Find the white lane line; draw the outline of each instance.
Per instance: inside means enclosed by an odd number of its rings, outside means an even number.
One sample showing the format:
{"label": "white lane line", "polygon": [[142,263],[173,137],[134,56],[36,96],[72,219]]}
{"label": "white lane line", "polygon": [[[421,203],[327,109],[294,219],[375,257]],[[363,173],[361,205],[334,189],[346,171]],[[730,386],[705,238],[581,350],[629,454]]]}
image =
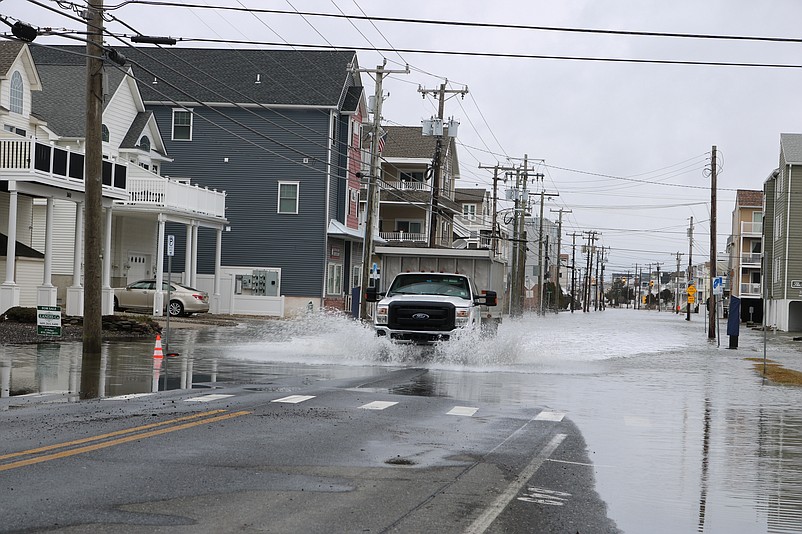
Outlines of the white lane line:
{"label": "white lane line", "polygon": [[134,399],[153,395],[153,393],[138,393],[134,394],[129,394],[110,397],[105,398],[104,400],[115,401],[121,401]]}
{"label": "white lane line", "polygon": [[537,415],[534,419],[540,421],[549,421],[558,422],[562,421],[566,414],[562,412],[552,411],[548,411],[544,410]]}
{"label": "white lane line", "polygon": [[447,411],[447,415],[464,416],[470,417],[474,415],[478,410],[478,408],[461,406],[456,406],[448,412]]}
{"label": "white lane line", "polygon": [[374,401],[359,407],[361,409],[374,410],[382,410],[395,405],[399,402],[382,401]]}
{"label": "white lane line", "polygon": [[487,510],[478,518],[474,522],[465,532],[468,534],[483,534],[508,504],[531,478],[540,467],[565,439],[567,434],[556,434],[550,441],[515,479]]}
{"label": "white lane line", "polygon": [[282,398],[273,400],[272,403],[288,403],[295,404],[299,403],[315,398],[315,396],[297,395],[292,395]]}
{"label": "white lane line", "polygon": [[234,396],[229,394],[209,394],[211,395],[206,395],[192,398],[184,399],[186,403],[187,402],[210,402],[227,398]]}

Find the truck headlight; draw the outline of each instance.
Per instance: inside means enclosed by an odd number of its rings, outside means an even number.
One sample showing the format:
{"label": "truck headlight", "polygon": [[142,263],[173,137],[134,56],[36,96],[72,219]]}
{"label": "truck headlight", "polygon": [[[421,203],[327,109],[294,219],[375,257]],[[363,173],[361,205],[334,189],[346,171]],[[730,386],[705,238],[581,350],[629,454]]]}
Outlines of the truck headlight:
{"label": "truck headlight", "polygon": [[467,308],[457,308],[455,315],[455,326],[461,327],[467,325],[470,317],[470,310]]}
{"label": "truck headlight", "polygon": [[388,324],[388,308],[387,304],[382,306],[377,306],[376,310],[375,319],[376,324]]}

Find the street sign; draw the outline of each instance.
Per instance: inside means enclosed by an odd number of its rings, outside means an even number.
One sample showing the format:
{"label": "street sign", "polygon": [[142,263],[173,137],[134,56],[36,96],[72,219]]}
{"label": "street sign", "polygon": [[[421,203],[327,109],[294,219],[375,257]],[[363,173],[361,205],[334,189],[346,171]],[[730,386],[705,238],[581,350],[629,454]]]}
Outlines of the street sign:
{"label": "street sign", "polygon": [[697,289],[693,285],[689,285],[687,289],[687,294],[692,296],[696,294],[697,293]]}
{"label": "street sign", "polygon": [[167,238],[167,256],[171,257],[174,256],[175,246],[175,236],[173,235],[168,235]]}
{"label": "street sign", "polygon": [[37,335],[58,336],[62,336],[61,307],[57,306],[37,306]]}
{"label": "street sign", "polygon": [[713,294],[716,295],[723,295],[723,278],[722,276],[718,276],[713,279]]}
{"label": "street sign", "polygon": [[688,295],[687,299],[687,303],[690,304],[694,304],[695,302],[695,296],[691,295]]}

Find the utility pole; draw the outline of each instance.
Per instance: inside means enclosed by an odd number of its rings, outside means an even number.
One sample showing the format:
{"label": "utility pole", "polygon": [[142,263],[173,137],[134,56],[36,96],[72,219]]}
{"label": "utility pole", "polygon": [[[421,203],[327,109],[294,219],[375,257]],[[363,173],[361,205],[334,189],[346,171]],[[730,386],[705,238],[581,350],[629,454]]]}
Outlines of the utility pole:
{"label": "utility pole", "polygon": [[711,158],[711,210],[710,233],[710,292],[708,304],[708,339],[716,339],[716,309],[715,296],[713,293],[713,281],[717,276],[716,247],[716,216],[717,206],[716,202],[717,174],[716,162],[717,156],[717,147],[713,144]]}
{"label": "utility pole", "polygon": [[[600,291],[599,295],[600,301],[599,309],[603,312],[606,307],[606,304],[604,294],[604,286],[605,268],[605,264],[607,260],[605,257],[605,247],[602,247],[601,269],[600,284]],[[607,252],[609,252],[609,247],[607,247]]]}
{"label": "utility pole", "polygon": [[630,302],[629,299],[629,288],[630,276],[630,272],[628,269],[627,273],[627,277],[626,279],[627,281],[625,285],[625,292],[627,304],[627,309],[629,309]]}
{"label": "utility pole", "polygon": [[598,232],[596,231],[588,231],[584,234],[587,234],[588,243],[586,251],[586,261],[587,259],[585,274],[585,285],[583,289],[583,312],[590,312],[590,305],[592,285],[592,275],[593,255],[595,248],[595,242]]}
{"label": "utility pole", "polygon": [[381,130],[381,116],[383,100],[382,85],[384,76],[394,73],[409,73],[409,68],[402,70],[385,70],[386,58],[382,64],[374,69],[358,69],[358,72],[366,72],[375,73],[376,79],[374,101],[371,148],[370,174],[367,188],[365,222],[360,289],[360,305],[359,319],[367,320],[367,303],[365,295],[369,282],[373,256],[374,220],[378,202],[378,177],[381,171],[380,158],[378,147]]}
{"label": "utility pole", "polygon": [[497,208],[498,198],[498,187],[499,171],[506,172],[504,173],[517,171],[517,167],[495,165],[491,166],[487,165],[482,165],[480,162],[479,167],[481,169],[493,169],[494,173],[493,178],[493,196],[492,219],[491,245],[494,256],[498,254],[498,247],[499,235],[497,218],[498,220],[498,212]]}
{"label": "utility pole", "polygon": [[[81,382],[79,395],[82,400],[99,397],[102,333],[102,145],[103,73],[103,0],[89,0],[86,13],[87,23],[87,67],[86,78],[85,161],[84,274],[84,290]],[[73,268],[80,270],[80,263]]]}
{"label": "utility pole", "polygon": [[[443,135],[437,135],[435,153],[433,165],[432,201],[430,223],[429,247],[435,247],[437,244],[437,228],[438,204],[439,192],[442,180],[442,167]],[[428,94],[437,95],[439,103],[438,108],[438,118],[441,126],[444,118],[444,110],[446,94],[459,94],[464,97],[468,92],[467,87],[457,90],[446,89],[447,80],[437,89],[426,89],[422,87],[417,88],[424,98]],[[453,133],[449,131],[449,136],[453,137]]]}
{"label": "utility pole", "polygon": [[[689,255],[687,278],[687,286],[693,285],[692,266],[693,235],[693,218],[691,215],[690,220],[690,224],[688,229],[689,245]],[[690,304],[687,304],[686,317],[686,321],[691,321],[691,309]]]}
{"label": "utility pole", "polygon": [[646,309],[649,310],[649,300],[652,295],[652,289],[654,284],[652,278],[652,265],[650,262],[648,265],[649,270],[648,287],[648,292],[646,302]]}
{"label": "utility pole", "polygon": [[595,270],[596,274],[595,279],[595,283],[593,287],[594,303],[594,311],[599,311],[599,301],[600,263],[600,259],[603,254],[604,248],[603,246],[600,251],[596,255],[596,266]]}
{"label": "utility pole", "polygon": [[[540,197],[540,209],[539,232],[538,248],[539,252],[538,256],[539,260],[539,314],[542,315],[545,313],[544,302],[543,298],[545,289],[545,241],[543,232],[544,214],[544,208],[545,196],[559,196],[559,193],[546,193],[545,190],[541,190]],[[542,180],[545,175],[537,174],[535,178]]]}
{"label": "utility pole", "polygon": [[656,280],[657,305],[657,309],[659,313],[661,310],[660,298],[661,288],[661,283],[660,266],[665,262],[656,262],[657,282]]}
{"label": "utility pole", "polygon": [[679,289],[680,267],[680,259],[683,254],[679,252],[676,253],[677,261],[677,266],[675,280],[675,301],[674,305],[676,314],[679,314],[679,307],[680,309],[679,302]]}
{"label": "utility pole", "polygon": [[638,268],[638,264],[636,262],[634,273],[634,278],[633,283],[634,281],[634,296],[636,300],[633,304],[633,309],[640,309],[640,284],[641,280],[640,280]]}
{"label": "utility pole", "polygon": [[576,237],[581,234],[573,233],[571,234],[572,240],[572,268],[571,291],[571,313],[574,313],[575,308],[576,294],[575,288],[576,280]]}
{"label": "utility pole", "polygon": [[558,227],[557,258],[556,280],[555,285],[557,294],[556,301],[557,305],[556,307],[559,312],[561,302],[562,292],[560,285],[560,262],[561,248],[562,226],[563,213],[572,213],[573,210],[561,208],[558,210],[550,209],[550,212],[559,212]]}

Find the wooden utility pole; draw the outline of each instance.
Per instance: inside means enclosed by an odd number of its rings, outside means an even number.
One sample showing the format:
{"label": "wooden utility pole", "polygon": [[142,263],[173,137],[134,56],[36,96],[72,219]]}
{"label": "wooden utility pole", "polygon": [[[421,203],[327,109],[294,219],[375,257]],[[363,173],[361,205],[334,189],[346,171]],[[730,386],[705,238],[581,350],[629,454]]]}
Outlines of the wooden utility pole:
{"label": "wooden utility pole", "polygon": [[[693,240],[693,218],[691,215],[690,219],[690,223],[688,231],[689,243],[689,254],[687,278],[687,282],[686,286],[690,287],[689,286],[694,283],[692,269],[692,262]],[[691,321],[691,308],[690,304],[687,304],[686,317],[686,321]]]}
{"label": "wooden utility pole", "polygon": [[634,273],[634,294],[636,301],[633,305],[633,309],[640,309],[640,290],[641,280],[639,274],[638,265],[636,262]]}
{"label": "wooden utility pole", "polygon": [[[442,183],[442,171],[443,135],[436,135],[436,144],[435,153],[433,161],[433,175],[430,224],[429,247],[434,247],[438,245],[437,239],[439,194]],[[468,93],[467,87],[457,90],[451,90],[446,88],[447,80],[438,87],[438,89],[426,89],[420,86],[418,90],[424,97],[430,93],[438,99],[438,113],[437,117],[442,127],[444,116],[444,107],[447,94],[459,94],[463,96]],[[453,137],[453,132],[450,132],[448,136]]]}
{"label": "wooden utility pole", "polygon": [[[545,237],[543,232],[544,214],[544,207],[545,197],[559,196],[559,193],[548,193],[541,189],[540,195],[539,236],[538,242],[539,282],[539,314],[542,315],[545,313],[544,301],[545,285]],[[536,178],[541,181],[544,177],[544,174],[536,174]]]}
{"label": "wooden utility pole", "polygon": [[660,312],[661,310],[660,296],[661,290],[661,281],[660,266],[665,262],[656,262],[657,281],[656,282],[657,304],[657,311]]}
{"label": "wooden utility pole", "polygon": [[562,219],[564,213],[572,213],[573,210],[561,208],[557,210],[550,208],[550,212],[559,212],[558,227],[558,233],[556,266],[556,275],[555,286],[557,295],[556,296],[556,308],[559,312],[561,305],[562,289],[560,285],[560,263],[561,249],[562,227]]}
{"label": "wooden utility pole", "polygon": [[[100,376],[102,333],[102,143],[103,77],[103,0],[91,0],[87,6],[87,34],[85,148],[85,161],[84,274],[83,335],[80,399],[98,398],[100,388]],[[82,265],[76,264],[73,268],[80,271]]]}
{"label": "wooden utility pole", "polygon": [[676,314],[679,314],[680,304],[679,306],[680,297],[679,288],[680,268],[680,264],[682,253],[678,252],[676,253],[677,263],[677,267],[675,277],[675,301],[674,306]]}
{"label": "wooden utility pole", "polygon": [[574,313],[575,308],[576,296],[576,263],[576,237],[581,234],[574,233],[571,234],[572,240],[572,268],[571,291],[571,313]]}
{"label": "wooden utility pole", "polygon": [[716,248],[716,216],[717,206],[716,202],[717,174],[716,162],[717,156],[717,147],[713,144],[711,158],[711,206],[710,237],[710,278],[709,282],[710,289],[708,305],[708,339],[716,339],[716,309],[715,296],[713,292],[713,282],[717,275]]}
{"label": "wooden utility pole", "polygon": [[374,69],[358,69],[358,72],[366,72],[375,73],[376,77],[374,100],[371,147],[370,175],[368,179],[366,199],[364,236],[360,285],[360,299],[359,318],[363,320],[367,319],[367,302],[365,298],[365,294],[369,283],[373,257],[374,226],[375,212],[378,206],[378,178],[381,172],[380,155],[378,148],[381,132],[381,115],[383,100],[382,84],[384,76],[394,73],[409,73],[409,69],[402,70],[385,70],[386,60]]}
{"label": "wooden utility pole", "polygon": [[498,253],[498,242],[500,237],[498,230],[498,211],[497,207],[498,201],[498,189],[499,171],[506,172],[514,172],[518,169],[516,167],[495,165],[491,166],[487,165],[482,165],[480,162],[479,167],[481,169],[493,169],[494,173],[493,178],[493,197],[492,216],[491,247],[495,257]]}

